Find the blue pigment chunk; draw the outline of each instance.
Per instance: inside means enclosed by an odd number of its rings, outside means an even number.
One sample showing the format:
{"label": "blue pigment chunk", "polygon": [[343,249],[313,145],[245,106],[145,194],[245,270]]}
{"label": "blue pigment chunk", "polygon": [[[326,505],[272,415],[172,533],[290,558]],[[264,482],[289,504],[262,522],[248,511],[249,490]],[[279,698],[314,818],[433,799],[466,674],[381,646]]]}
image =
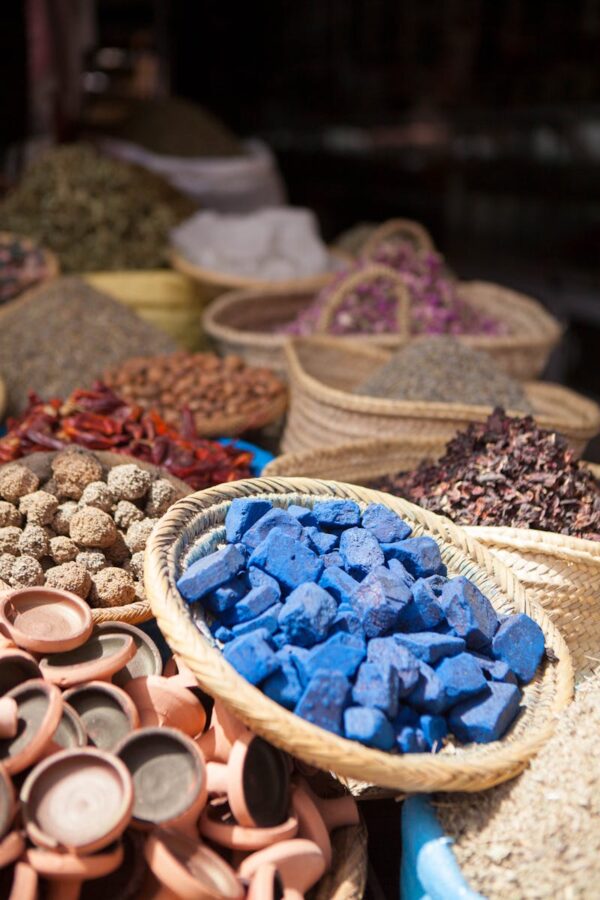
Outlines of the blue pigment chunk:
{"label": "blue pigment chunk", "polygon": [[216,640],[222,643],[227,643],[234,638],[233,632],[228,628],[222,625],[218,621],[214,621],[211,625],[209,630]]}
{"label": "blue pigment chunk", "polygon": [[339,536],[336,534],[331,534],[320,530],[316,527],[312,526],[304,529],[304,533],[308,538],[310,547],[316,552],[321,555],[331,552],[339,545]]}
{"label": "blue pigment chunk", "polygon": [[276,599],[280,599],[281,591],[279,584],[273,577],[256,567],[250,567],[247,572],[248,580],[251,588],[258,588],[267,585],[276,593]]}
{"label": "blue pigment chunk", "polygon": [[320,586],[307,581],[292,591],[279,614],[279,626],[290,643],[305,647],[310,647],[326,638],[328,631],[334,620],[337,613],[337,606],[332,596]]}
{"label": "blue pigment chunk", "polygon": [[448,728],[447,723],[444,717],[439,715],[422,714],[419,720],[419,727],[422,733],[428,749],[438,753],[442,748],[443,742],[448,733]]}
{"label": "blue pigment chunk", "polygon": [[296,519],[304,527],[316,526],[316,519],[311,509],[300,505],[293,504],[287,507],[287,512]]}
{"label": "blue pigment chunk", "polygon": [[452,731],[461,742],[466,743],[472,742],[485,743],[501,739],[518,714],[521,693],[517,685],[501,682],[488,682],[486,693],[468,699],[455,706],[448,715],[448,723]]}
{"label": "blue pigment chunk", "polygon": [[364,631],[359,617],[353,610],[345,608],[343,609],[339,608],[330,630],[332,634],[337,633],[344,633],[356,635],[366,642]]}
{"label": "blue pigment chunk", "polygon": [[445,618],[445,614],[439,601],[446,579],[441,576],[436,575],[415,581],[412,587],[412,595],[419,618],[423,624],[423,631],[436,627]]}
{"label": "blue pigment chunk", "polygon": [[464,652],[452,657],[444,659],[436,668],[436,673],[443,685],[448,702],[448,706],[452,706],[461,701],[485,690],[488,685],[478,661],[469,654]]}
{"label": "blue pigment chunk", "polygon": [[415,578],[398,559],[390,558],[387,562],[387,566],[394,576],[410,589],[415,582]]}
{"label": "blue pigment chunk", "polygon": [[412,753],[425,752],[429,749],[422,732],[418,727],[405,726],[396,734],[396,746],[401,753]]}
{"label": "blue pigment chunk", "polygon": [[269,637],[268,632],[264,630],[258,630],[241,636],[226,644],[223,649],[224,658],[244,677],[253,685],[257,685],[275,671],[279,666],[279,662],[273,650],[267,641]]}
{"label": "blue pigment chunk", "polygon": [[462,575],[448,581],[443,588],[440,601],[448,622],[455,634],[464,638],[469,649],[478,650],[488,645],[492,639],[498,626],[498,620],[494,609],[490,602],[475,585]]}
{"label": "blue pigment chunk", "polygon": [[381,665],[387,663],[393,666],[398,673],[399,681],[399,697],[405,697],[411,692],[418,682],[420,674],[420,667],[419,660],[406,648],[398,644],[392,636],[384,638],[377,638],[370,641],[367,647],[367,660]]}
{"label": "blue pigment chunk", "polygon": [[404,540],[409,537],[412,532],[411,527],[401,519],[399,515],[384,505],[372,503],[363,512],[361,520],[362,527],[370,531],[380,543],[390,543]]}
{"label": "blue pigment chunk", "polygon": [[389,598],[386,594],[385,588],[380,579],[376,578],[371,579],[367,578],[357,589],[351,599],[352,607],[360,621],[367,639],[383,636],[397,628],[403,607],[402,603]]}
{"label": "blue pigment chunk", "polygon": [[277,528],[280,533],[285,534],[294,539],[300,539],[302,532],[302,527],[298,521],[285,510],[280,508],[272,508],[264,515],[249,529],[244,534],[242,540],[245,546],[253,550],[261,543],[274,528]]}
{"label": "blue pigment chunk", "polygon": [[429,664],[433,664],[443,657],[457,655],[465,649],[465,641],[453,635],[445,635],[434,632],[422,632],[411,634],[394,634],[395,641],[409,650],[419,659]]}
{"label": "blue pigment chunk", "polygon": [[232,632],[235,637],[261,629],[266,631],[271,635],[275,634],[279,628],[278,615],[282,605],[278,602],[252,619],[232,626]]}
{"label": "blue pigment chunk", "polygon": [[533,678],[544,654],[545,642],[543,632],[539,625],[526,614],[519,613],[511,616],[501,624],[492,641],[492,655],[507,664],[521,682],[527,683]]}
{"label": "blue pigment chunk", "polygon": [[273,577],[288,590],[292,590],[304,582],[317,581],[323,568],[322,563],[318,556],[298,541],[281,532],[277,528],[270,531],[266,539],[253,551],[249,561],[249,565],[254,565],[266,572]]}
{"label": "blue pigment chunk", "polygon": [[433,714],[437,714],[443,712],[447,705],[447,699],[442,681],[431,667],[425,663],[420,662],[419,667],[419,677],[416,685],[408,696],[408,702],[420,710]]}
{"label": "blue pigment chunk", "polygon": [[237,574],[244,563],[244,559],[241,553],[233,546],[229,546],[194,561],[178,580],[177,587],[181,595],[189,602],[194,602],[227,582]]}
{"label": "blue pigment chunk", "polygon": [[367,746],[386,751],[391,750],[394,744],[394,734],[391,724],[383,713],[377,709],[359,706],[348,708],[344,714],[344,729],[346,738],[360,742]]}
{"label": "blue pigment chunk", "polygon": [[517,683],[517,679],[515,675],[507,664],[501,660],[492,660],[482,655],[476,653],[472,653],[472,657],[477,660],[482,670],[484,675],[487,680]]}
{"label": "blue pigment chunk", "polygon": [[265,584],[259,587],[253,588],[232,608],[226,611],[221,617],[221,621],[228,626],[232,626],[255,619],[259,615],[279,601],[279,589],[275,590],[270,584]]}
{"label": "blue pigment chunk", "polygon": [[338,633],[331,636],[325,641],[314,646],[303,661],[304,672],[308,681],[319,670],[332,670],[337,671],[349,678],[353,677],[361,663],[366,656],[366,644],[362,639],[354,635]]}
{"label": "blue pigment chunk", "polygon": [[359,506],[353,501],[349,500],[328,500],[324,501],[319,501],[314,504],[312,511],[318,527],[342,529],[358,525],[359,524],[361,515]]}
{"label": "blue pigment chunk", "polygon": [[247,581],[244,575],[239,575],[226,582],[220,587],[216,589],[204,598],[204,605],[214,613],[216,614],[224,612],[233,606],[247,593],[248,589]]}
{"label": "blue pigment chunk", "polygon": [[340,552],[344,562],[344,567],[352,574],[366,575],[369,571],[378,566],[382,566],[385,561],[384,554],[379,544],[372,534],[364,529],[352,527],[342,533],[340,540]]}
{"label": "blue pigment chunk", "polygon": [[304,685],[301,681],[296,667],[291,660],[284,660],[280,662],[280,668],[268,677],[263,683],[262,688],[265,694],[273,700],[279,703],[288,709],[293,710],[302,695]]}
{"label": "blue pigment chunk", "polygon": [[365,662],[360,666],[352,693],[353,701],[362,706],[374,707],[381,710],[390,718],[394,718],[398,711],[399,682],[397,670],[389,664],[379,664],[371,662]]}
{"label": "blue pigment chunk", "polygon": [[322,561],[325,568],[336,567],[343,568],[343,560],[339,550],[335,550],[322,556]]}
{"label": "blue pigment chunk", "polygon": [[434,575],[447,575],[447,569],[442,560],[437,542],[432,538],[426,537],[411,538],[398,542],[382,544],[386,559],[397,558],[415,578],[424,578]]}
{"label": "blue pigment chunk", "polygon": [[349,700],[351,687],[349,680],[339,673],[326,671],[318,671],[307,685],[295,709],[296,714],[318,726],[339,735],[343,735],[343,714]]}
{"label": "blue pigment chunk", "polygon": [[325,569],[319,579],[319,585],[329,592],[334,598],[339,603],[343,602],[350,603],[350,599],[359,585],[359,582],[341,568],[332,566]]}
{"label": "blue pigment chunk", "polygon": [[226,538],[229,544],[234,544],[240,541],[245,533],[252,525],[272,508],[271,502],[257,499],[236,498],[232,501],[225,518]]}

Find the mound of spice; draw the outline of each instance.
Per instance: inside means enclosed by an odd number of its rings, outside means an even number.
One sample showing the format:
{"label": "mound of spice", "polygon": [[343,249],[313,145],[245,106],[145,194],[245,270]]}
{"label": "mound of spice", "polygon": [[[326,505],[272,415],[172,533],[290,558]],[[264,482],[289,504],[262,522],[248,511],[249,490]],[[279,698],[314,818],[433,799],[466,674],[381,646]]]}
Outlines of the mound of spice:
{"label": "mound of spice", "polygon": [[125,402],[102,383],[96,383],[92,390],[75,390],[65,402],[58,399],[44,402],[32,394],[28,410],[18,419],[9,419],[7,436],[0,438],[0,462],[10,462],[38,451],[58,450],[71,444],[81,445],[91,450],[102,450],[121,453],[164,468],[194,489],[199,490],[221,483],[250,477],[251,453],[198,437],[188,417],[184,433],[168,425],[154,412],[146,412],[139,406]]}
{"label": "mound of spice", "polygon": [[497,406],[528,412],[532,409],[520,384],[499,369],[489,355],[469,347],[453,338],[439,336],[432,338],[422,338],[398,350],[387,363],[378,369],[363,383],[355,389],[355,393],[398,400]]}
{"label": "mound of spice", "polygon": [[423,463],[417,470],[386,479],[379,486],[384,490],[398,494],[434,512],[446,515],[460,525],[507,526],[536,529],[600,541],[600,483],[589,470],[579,465],[565,439],[559,434],[537,427],[532,417],[516,418],[508,417],[500,410],[495,410],[485,423],[474,423],[450,441],[443,456],[434,464]]}
{"label": "mound of spice", "polygon": [[15,297],[21,293],[49,276],[50,272],[50,263],[42,248],[30,240],[7,232],[0,232],[0,304]]}
{"label": "mound of spice", "polygon": [[168,262],[167,250],[169,230],[192,212],[195,207],[158,176],[138,167],[103,156],[86,143],[55,147],[31,165],[18,185],[0,205],[0,220],[4,229],[32,237],[58,254],[62,272],[79,272],[100,270],[145,269],[165,266]]}
{"label": "mound of spice", "polygon": [[539,900],[554,898],[591,898],[597,896],[600,873],[600,756],[597,748],[600,729],[600,676],[596,675],[582,686],[575,701],[561,716],[554,734],[519,778],[482,793],[439,796],[435,805],[443,827],[456,842],[453,847],[463,873],[473,888],[490,900],[518,897]]}
{"label": "mound of spice", "polygon": [[56,454],[50,465],[49,478],[43,479],[25,465],[15,462],[0,468],[0,580],[12,587],[46,586],[70,591],[87,600],[92,606],[107,607],[124,605],[144,598],[143,577],[143,561],[146,542],[156,522],[181,495],[173,483],[133,464],[123,464],[107,470],[95,454],[73,447]]}
{"label": "mound of spice", "polygon": [[180,422],[183,411],[199,434],[210,435],[221,434],[225,419],[244,419],[239,431],[259,428],[273,421],[273,409],[278,415],[286,394],[286,386],[270,369],[247,366],[240,357],[232,355],[222,358],[210,353],[189,353],[181,351],[168,355],[139,357],[125,361],[122,365],[106,372],[104,378],[106,383],[128,401],[158,412],[168,424],[175,425]]}
{"label": "mound of spice", "polygon": [[55,279],[3,310],[0,328],[0,374],[6,382],[8,394],[8,412],[13,415],[26,409],[30,390],[45,398],[57,396],[63,397],[80,385],[87,385],[106,368],[143,352],[157,353],[174,351],[176,345],[173,340],[124,306],[76,277]]}

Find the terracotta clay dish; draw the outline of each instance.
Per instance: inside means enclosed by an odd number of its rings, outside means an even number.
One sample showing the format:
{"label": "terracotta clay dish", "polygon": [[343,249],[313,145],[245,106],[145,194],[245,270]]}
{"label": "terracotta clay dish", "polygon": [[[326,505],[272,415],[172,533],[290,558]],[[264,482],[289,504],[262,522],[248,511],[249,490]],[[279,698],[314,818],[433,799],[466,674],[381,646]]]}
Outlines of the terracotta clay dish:
{"label": "terracotta clay dish", "polygon": [[269,828],[280,825],[288,818],[290,777],[287,755],[260,738],[247,733],[234,743],[226,765],[213,762],[207,763],[208,793],[226,794],[228,798],[230,807],[238,823],[249,828]]}
{"label": "terracotta clay dish", "polygon": [[96,624],[96,631],[105,634],[127,634],[133,638],[136,648],[135,656],[120,670],[113,675],[112,682],[118,686],[123,687],[129,680],[144,676],[162,674],[162,659],[158,648],[152,639],[142,630],[134,625],[124,622],[112,621]]}
{"label": "terracotta clay dish", "polygon": [[44,755],[47,756],[65,749],[83,747],[87,745],[88,737],[82,721],[73,708],[66,702],[63,694],[63,703],[61,719],[50,743],[45,749]]}
{"label": "terracotta clay dish", "polygon": [[0,601],[0,628],[11,637],[16,644],[24,649],[38,653],[54,653],[72,650],[85,643],[91,634],[93,625],[91,610],[85,601],[70,592],[41,587],[32,587],[13,591],[4,595]]}
{"label": "terracotta clay dish", "polygon": [[122,836],[121,844],[123,851],[123,858],[121,864],[116,869],[105,875],[86,882],[83,886],[81,896],[85,900],[132,900],[132,898],[145,898],[146,894],[142,892],[142,886],[148,870],[143,853],[144,836],[132,829],[127,829]]}
{"label": "terracotta clay dish", "polygon": [[312,792],[306,783],[302,782],[294,787],[292,794],[292,808],[299,823],[299,835],[317,844],[323,852],[328,869],[331,864],[332,850],[329,832],[335,828],[351,825],[358,825],[360,821],[357,805],[353,797],[349,795],[328,799],[322,799]]}
{"label": "terracotta clay dish", "polygon": [[252,879],[247,895],[247,900],[281,900],[284,896],[284,890],[282,882],[277,869],[273,864],[267,863],[260,867]]}
{"label": "terracotta clay dish", "polygon": [[21,791],[21,800],[23,820],[29,837],[37,846],[53,850],[61,849],[84,855],[103,849],[118,839],[129,823],[133,804],[133,785],[127,767],[118,759],[93,747],[62,751],[41,762],[28,776]]}
{"label": "terracotta clay dish", "polygon": [[9,900],[37,900],[38,896],[38,876],[33,868],[23,861],[19,861],[15,865],[13,873],[11,892],[9,896]]}
{"label": "terracotta clay dish", "polygon": [[15,814],[16,806],[16,801],[14,789],[11,778],[4,767],[0,765],[0,838],[4,837],[8,831]]}
{"label": "terracotta clay dish", "polygon": [[206,714],[202,704],[191,690],[176,683],[174,679],[151,675],[130,680],[124,685],[124,689],[136,706],[143,727],[164,726],[177,729],[192,737],[202,733],[206,723]]}
{"label": "terracotta clay dish", "polygon": [[38,664],[32,656],[24,651],[17,649],[3,649],[0,655],[0,695],[4,695],[14,688],[28,680],[41,678],[41,672]]}
{"label": "terracotta clay dish", "polygon": [[41,659],[39,666],[45,679],[63,688],[70,687],[87,681],[108,679],[135,655],[135,643],[130,635],[93,633],[86,643],[75,649],[64,653],[56,653]]}
{"label": "terracotta clay dish", "polygon": [[0,870],[11,864],[21,856],[25,848],[25,841],[23,835],[20,831],[12,831],[0,841]]}
{"label": "terracotta clay dish", "polygon": [[104,751],[113,751],[128,733],[140,725],[137,709],[128,695],[121,689],[105,682],[89,682],[70,689],[63,694],[64,698],[73,707],[81,721],[92,745]]}
{"label": "terracotta clay dish", "polygon": [[207,793],[205,763],[194,742],[176,730],[169,728],[143,728],[129,734],[115,751],[131,773],[135,794],[132,826],[144,829],[159,825],[183,831],[195,832],[197,839],[196,823],[206,802]]}
{"label": "terracotta clay dish", "polygon": [[175,656],[171,656],[167,661],[162,674],[174,683],[191,691],[200,702],[204,708],[206,716],[205,732],[208,729],[214,706],[214,699],[199,686],[196,678],[191,671],[179,657]]}
{"label": "terracotta clay dish", "polygon": [[244,896],[244,889],[234,871],[224,859],[206,846],[183,835],[157,828],[149,837],[145,846],[145,856],[148,864],[155,877],[170,891],[176,896],[188,900],[241,900]]}
{"label": "terracotta clay dish", "polygon": [[267,827],[255,828],[242,826],[237,823],[228,803],[218,798],[214,798],[206,806],[200,819],[199,826],[200,833],[205,837],[221,846],[240,851],[252,851],[261,849],[279,841],[288,840],[295,837],[298,831],[298,821],[292,815],[281,824],[273,827]]}
{"label": "terracotta clay dish", "polygon": [[289,888],[303,894],[311,888],[322,876],[327,868],[322,852],[313,841],[302,839],[295,839],[274,844],[267,848],[256,852],[245,858],[238,869],[238,873],[241,878],[250,880],[264,864],[272,864],[277,868],[286,892]]}
{"label": "terracotta clay dish", "polygon": [[60,722],[62,711],[62,698],[58,688],[39,679],[28,681],[12,689],[7,696],[15,698],[18,708],[18,729],[15,737],[0,740],[0,758],[9,774],[13,775],[26,769],[43,756],[46,747],[51,742]]}
{"label": "terracotta clay dish", "polygon": [[122,842],[116,842],[99,852],[83,856],[72,853],[67,853],[35,847],[27,849],[25,857],[30,866],[44,878],[56,883],[65,882],[65,888],[74,884],[80,886],[82,882],[102,877],[112,872],[122,864],[124,856]]}
{"label": "terracotta clay dish", "polygon": [[227,763],[233,744],[243,737],[252,737],[252,734],[246,726],[223,706],[220,701],[215,700],[213,707],[209,728],[196,742],[207,760]]}
{"label": "terracotta clay dish", "polygon": [[0,738],[12,738],[16,736],[18,725],[18,708],[16,702],[13,698],[5,697],[0,697]]}

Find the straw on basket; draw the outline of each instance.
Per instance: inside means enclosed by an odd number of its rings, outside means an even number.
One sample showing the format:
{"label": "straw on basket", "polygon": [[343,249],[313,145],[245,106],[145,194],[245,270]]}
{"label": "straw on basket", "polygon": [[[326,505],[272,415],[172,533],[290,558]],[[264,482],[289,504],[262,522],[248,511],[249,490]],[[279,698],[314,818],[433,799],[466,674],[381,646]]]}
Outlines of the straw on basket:
{"label": "straw on basket", "polygon": [[386,221],[373,230],[361,248],[360,255],[370,259],[380,246],[387,241],[394,238],[399,238],[412,243],[417,250],[421,252],[433,251],[435,247],[432,237],[424,226],[413,220],[402,218],[395,218]]}
{"label": "straw on basket", "polygon": [[[572,668],[568,649],[561,635],[541,607],[530,599],[511,571],[502,565],[467,533],[446,520],[390,495],[346,484],[297,478],[291,479],[262,478],[222,485],[193,495],[177,502],[160,521],[149,540],[145,563],[145,587],[160,628],[173,652],[181,655],[204,689],[220,699],[261,736],[305,761],[334,773],[400,791],[462,790],[471,791],[484,789],[518,774],[551,734],[554,714],[570,700],[572,689]],[[540,668],[533,683],[525,688],[523,713],[504,740],[486,745],[451,746],[437,755],[417,754],[395,755],[371,749],[324,731],[278,705],[248,683],[225,661],[205,621],[197,627],[175,584],[187,564],[213,551],[224,539],[224,519],[231,500],[241,496],[266,497],[279,507],[294,504],[312,505],[319,497],[351,498],[363,506],[373,501],[385,504],[411,524],[416,535],[428,533],[437,540],[450,573],[467,575],[489,598],[499,612],[525,611],[543,628],[550,658]]]}

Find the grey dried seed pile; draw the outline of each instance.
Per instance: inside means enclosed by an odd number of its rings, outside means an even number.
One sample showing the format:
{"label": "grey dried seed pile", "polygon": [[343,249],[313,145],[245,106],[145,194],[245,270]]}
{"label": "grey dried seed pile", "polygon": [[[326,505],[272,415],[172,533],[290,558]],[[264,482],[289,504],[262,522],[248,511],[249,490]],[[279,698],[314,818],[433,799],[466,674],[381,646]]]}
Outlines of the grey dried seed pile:
{"label": "grey dried seed pile", "polygon": [[118,302],[113,300],[76,277],[58,279],[4,309],[0,317],[0,374],[5,380],[8,391],[8,414],[18,414],[26,408],[28,393],[31,389],[44,399],[68,396],[75,388],[88,386],[108,368],[129,358],[144,353],[170,352],[176,349],[173,341]]}
{"label": "grey dried seed pile", "polygon": [[533,411],[520,384],[500,370],[488,354],[475,350],[450,337],[441,336],[419,339],[400,349],[381,367],[354,390],[358,394],[399,400],[482,405],[528,412]]}
{"label": "grey dried seed pile", "polygon": [[600,881],[600,754],[597,747],[600,730],[600,674],[589,679],[578,691],[575,702],[560,716],[555,733],[519,778],[482,793],[438,796],[435,802],[442,826],[455,840],[454,850],[464,875],[473,887],[490,900],[505,900],[518,897],[524,900],[596,900]]}

